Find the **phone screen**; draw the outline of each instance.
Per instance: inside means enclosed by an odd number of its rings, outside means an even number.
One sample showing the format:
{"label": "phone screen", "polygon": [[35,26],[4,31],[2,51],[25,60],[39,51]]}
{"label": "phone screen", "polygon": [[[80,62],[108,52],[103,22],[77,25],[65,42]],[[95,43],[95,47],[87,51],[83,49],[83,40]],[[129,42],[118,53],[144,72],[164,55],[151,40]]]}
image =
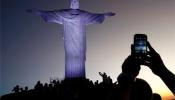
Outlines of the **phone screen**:
{"label": "phone screen", "polygon": [[147,42],[147,36],[144,34],[136,34],[134,37],[134,48],[135,46],[134,50],[135,48],[135,53],[138,54],[143,54],[147,53],[147,44],[146,46]]}

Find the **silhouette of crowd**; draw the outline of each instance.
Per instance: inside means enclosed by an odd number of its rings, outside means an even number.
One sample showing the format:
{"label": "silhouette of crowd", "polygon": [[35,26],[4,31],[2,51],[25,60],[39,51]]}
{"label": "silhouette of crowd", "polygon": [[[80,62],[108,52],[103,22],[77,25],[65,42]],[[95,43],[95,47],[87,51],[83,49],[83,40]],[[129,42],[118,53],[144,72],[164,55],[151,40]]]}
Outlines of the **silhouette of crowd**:
{"label": "silhouette of crowd", "polygon": [[[111,78],[105,73],[103,73],[99,72],[99,75],[102,76],[103,81],[99,83],[98,81],[94,82],[94,83],[91,81],[87,79],[66,79],[62,81],[56,80],[51,81],[49,84],[47,83],[44,84],[39,81],[37,83],[34,88],[35,89],[28,90],[28,88],[22,89],[19,85],[15,86],[13,90],[11,90],[15,92],[14,93],[6,95],[2,97],[2,100],[9,100],[13,99],[22,100],[26,99],[30,100],[35,99],[40,99],[57,100],[55,99],[62,100],[82,100],[85,98],[88,100],[88,99],[92,99],[111,100],[124,100],[123,97],[125,90],[125,86],[127,83],[122,84],[116,83],[118,82],[113,83]],[[161,96],[158,94],[153,94],[151,88],[147,82],[142,79],[138,79],[138,77],[134,83],[134,85],[131,94],[130,100],[161,100]],[[154,97],[153,98],[153,99],[150,98]]]}
{"label": "silhouette of crowd", "polygon": [[[175,75],[168,70],[165,66],[160,56],[152,47],[148,42],[149,53],[148,54],[141,57],[139,57],[131,52],[131,53],[132,54],[127,57],[122,66],[122,70],[121,74],[117,77],[117,82],[113,82],[111,78],[105,72],[103,73],[99,72],[99,74],[102,78],[102,82],[97,81],[93,82],[91,80],[84,78],[75,78],[65,79],[61,81],[59,80],[53,80],[49,83],[42,83],[38,81],[34,88],[29,90],[28,87],[21,88],[19,85],[15,86],[13,90],[12,89],[13,93],[2,96],[1,100],[13,100],[11,99],[18,100],[33,100],[37,99],[52,100],[162,100],[161,96],[157,93],[153,93],[151,88],[149,84],[143,79],[141,79],[137,78],[137,74],[138,75],[141,68],[140,64],[141,65],[145,65],[149,67],[155,75],[159,76],[167,86],[172,92],[174,95],[175,93]],[[131,51],[133,49],[131,45]]]}
{"label": "silhouette of crowd", "polygon": [[[116,82],[117,83],[113,83],[111,78],[106,75],[108,74],[104,73],[98,73],[102,76],[103,80],[103,81],[99,83],[98,81],[94,82],[93,82],[88,79],[66,79],[62,81],[56,80],[54,80],[48,84],[49,83],[44,83],[44,84],[39,81],[37,83],[34,88],[35,89],[28,90],[28,88],[26,86],[24,89],[19,86],[20,85],[15,86],[13,90],[11,91],[15,92],[10,94],[5,95],[0,99],[5,100],[13,100],[11,99],[20,100],[32,100],[37,98],[37,99],[56,100],[84,100],[85,98],[88,100],[92,99],[111,100],[122,100],[122,95],[124,88],[124,87]],[[148,83],[141,79],[136,79],[135,85],[132,91],[132,99],[130,100],[144,100],[142,99],[136,99],[139,98],[150,98],[153,96],[152,91]],[[154,100],[161,100],[161,99],[160,95],[156,94],[154,97],[157,99],[153,99]],[[144,99],[147,100],[152,100],[152,99]]]}

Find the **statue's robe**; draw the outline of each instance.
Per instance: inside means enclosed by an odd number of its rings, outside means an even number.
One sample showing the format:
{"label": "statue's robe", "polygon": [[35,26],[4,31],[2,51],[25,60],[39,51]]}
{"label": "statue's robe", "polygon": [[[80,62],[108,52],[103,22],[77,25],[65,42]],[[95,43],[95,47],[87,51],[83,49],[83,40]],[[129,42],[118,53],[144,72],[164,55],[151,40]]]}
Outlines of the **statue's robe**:
{"label": "statue's robe", "polygon": [[64,27],[64,40],[65,58],[65,77],[68,78],[85,78],[85,70],[86,52],[86,33],[85,29],[86,25],[89,25],[103,22],[105,18],[105,14],[94,14],[86,11],[80,10],[64,9],[62,10],[48,11],[46,11],[38,10],[34,12],[39,15],[47,22],[53,22],[58,24],[62,24]]}

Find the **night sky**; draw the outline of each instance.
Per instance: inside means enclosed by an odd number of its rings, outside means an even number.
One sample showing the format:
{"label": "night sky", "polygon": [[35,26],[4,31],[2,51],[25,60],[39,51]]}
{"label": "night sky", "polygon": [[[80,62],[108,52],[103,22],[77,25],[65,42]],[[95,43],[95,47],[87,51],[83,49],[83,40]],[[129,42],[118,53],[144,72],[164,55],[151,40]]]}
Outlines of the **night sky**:
{"label": "night sky", "polygon": [[[175,28],[174,30],[175,22],[175,0],[80,0],[80,8],[94,13],[115,12],[116,16],[108,18],[101,24],[92,25],[87,27],[87,51],[86,72],[86,76],[94,81],[97,80],[101,81],[101,77],[98,74],[98,72],[105,72],[112,77],[115,82],[117,77],[121,71],[121,66],[124,60],[130,53],[130,46],[133,41],[133,35],[136,33],[147,33],[148,39],[154,48],[161,56],[168,69],[175,73],[175,62],[174,64],[175,56]],[[2,0],[1,10],[2,9],[2,23],[1,27],[2,33],[2,47],[0,47],[2,52],[2,69],[0,67],[0,75],[2,78],[0,85],[2,89],[1,94],[9,93],[14,86],[18,84],[21,86],[29,86],[29,88],[33,88],[37,81],[40,80],[43,82],[49,82],[50,77],[62,79],[64,78],[64,50],[62,36],[63,31],[62,26],[54,23],[47,23],[43,21],[41,17],[27,13],[26,14],[26,9],[32,8],[36,8],[44,10],[52,10],[69,8],[68,0]],[[147,81],[152,87],[154,92],[158,92],[163,96],[172,95],[160,78],[152,74],[151,70],[143,65],[139,76]]]}

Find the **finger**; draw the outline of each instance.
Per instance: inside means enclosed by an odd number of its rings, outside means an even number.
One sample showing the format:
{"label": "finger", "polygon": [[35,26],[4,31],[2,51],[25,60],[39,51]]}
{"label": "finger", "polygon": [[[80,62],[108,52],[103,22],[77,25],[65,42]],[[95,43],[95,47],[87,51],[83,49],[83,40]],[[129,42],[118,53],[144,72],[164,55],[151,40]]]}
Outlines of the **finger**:
{"label": "finger", "polygon": [[150,52],[157,53],[153,48],[147,40],[147,45],[150,51]]}
{"label": "finger", "polygon": [[134,55],[134,49],[135,51],[134,47],[134,44],[131,44],[131,55]]}
{"label": "finger", "polygon": [[146,58],[144,57],[151,59],[153,55],[152,54],[149,50],[146,54],[142,55],[142,58]]}
{"label": "finger", "polygon": [[141,65],[144,65],[150,67],[151,66],[151,62],[147,61],[143,61]]}
{"label": "finger", "polygon": [[151,55],[151,52],[149,51],[147,51],[146,55]]}
{"label": "finger", "polygon": [[151,62],[152,61],[152,57],[148,55],[144,55],[146,56],[143,56],[139,59],[141,60]]}
{"label": "finger", "polygon": [[152,62],[151,58],[147,56],[143,56],[139,59],[137,59],[137,62],[139,62],[139,65],[151,66]]}
{"label": "finger", "polygon": [[151,52],[153,51],[147,51],[147,57],[151,57],[149,58],[152,59],[156,57],[159,57],[160,59],[160,55],[155,51]]}

